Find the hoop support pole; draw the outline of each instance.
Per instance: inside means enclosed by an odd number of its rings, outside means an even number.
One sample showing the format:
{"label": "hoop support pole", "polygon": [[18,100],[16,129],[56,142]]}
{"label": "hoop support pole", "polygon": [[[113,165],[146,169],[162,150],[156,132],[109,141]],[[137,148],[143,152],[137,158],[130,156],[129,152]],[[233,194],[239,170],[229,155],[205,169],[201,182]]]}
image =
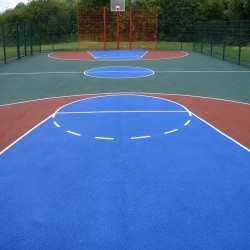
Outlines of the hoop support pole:
{"label": "hoop support pole", "polygon": [[117,48],[119,51],[120,36],[120,13],[119,9],[116,11],[117,13],[116,17],[117,21],[116,19],[117,25]]}
{"label": "hoop support pole", "polygon": [[158,8],[156,8],[156,33],[155,31],[156,35],[155,41],[156,43],[156,50],[158,50]]}
{"label": "hoop support pole", "polygon": [[133,33],[132,35],[133,30],[133,26],[132,15],[132,7],[130,7],[130,50],[132,50],[132,44],[133,36],[132,38]]}
{"label": "hoop support pole", "polygon": [[103,25],[104,37],[103,35],[104,39],[104,50],[108,49],[106,47],[106,7],[104,7],[103,12]]}

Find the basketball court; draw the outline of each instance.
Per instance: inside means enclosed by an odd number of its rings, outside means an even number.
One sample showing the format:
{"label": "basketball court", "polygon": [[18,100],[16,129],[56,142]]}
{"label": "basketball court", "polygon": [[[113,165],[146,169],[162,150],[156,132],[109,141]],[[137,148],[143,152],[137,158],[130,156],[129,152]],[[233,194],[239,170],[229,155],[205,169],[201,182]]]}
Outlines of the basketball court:
{"label": "basketball court", "polygon": [[[150,50],[146,48],[129,50],[115,48],[111,51],[103,49],[71,52],[67,51],[36,54],[0,67],[0,225],[0,249],[247,249],[249,245],[250,189],[250,122],[249,69],[194,52]],[[116,10],[113,15],[120,15]]]}

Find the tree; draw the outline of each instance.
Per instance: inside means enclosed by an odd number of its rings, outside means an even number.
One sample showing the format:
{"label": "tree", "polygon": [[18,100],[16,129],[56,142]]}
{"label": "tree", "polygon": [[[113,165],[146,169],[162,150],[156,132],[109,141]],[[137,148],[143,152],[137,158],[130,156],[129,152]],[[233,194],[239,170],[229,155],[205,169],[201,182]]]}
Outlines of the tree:
{"label": "tree", "polygon": [[248,0],[229,0],[228,5],[228,13],[227,13],[230,20],[250,20],[250,1]]}

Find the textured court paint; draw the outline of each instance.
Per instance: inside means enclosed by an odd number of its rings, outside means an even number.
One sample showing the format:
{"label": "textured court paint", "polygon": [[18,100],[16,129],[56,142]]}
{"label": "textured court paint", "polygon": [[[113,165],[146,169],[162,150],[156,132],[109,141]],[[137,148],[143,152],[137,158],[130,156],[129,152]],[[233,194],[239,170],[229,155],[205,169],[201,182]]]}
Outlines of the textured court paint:
{"label": "textured court paint", "polygon": [[[165,137],[158,137],[141,140],[109,141],[89,139],[83,140],[59,130],[50,119],[43,123],[0,157],[0,201],[4,205],[0,207],[0,245],[8,249],[40,249],[98,249],[103,248],[124,249],[190,249],[194,247],[198,249],[244,249],[248,248],[250,230],[247,218],[250,217],[250,184],[249,153],[194,116],[191,125],[182,130],[181,133],[174,133]],[[122,128],[122,124],[115,125]]]}
{"label": "textured court paint", "polygon": [[[245,104],[213,99],[197,97],[172,95],[160,94],[150,94],[144,93],[144,95],[154,96],[169,99],[185,106],[200,117],[240,143],[250,149],[250,136],[249,132],[250,120],[250,105]],[[96,95],[81,95],[83,96],[64,97],[60,98],[48,99],[23,103],[4,106],[0,106],[0,151],[1,151],[39,123],[47,117],[51,115],[60,107],[69,103]],[[139,93],[134,93],[138,95]]]}
{"label": "textured court paint", "polygon": [[133,51],[127,50],[109,50],[105,51],[88,51],[89,54],[93,56],[96,60],[109,61],[116,61],[133,60],[137,60],[143,58],[144,56],[148,51],[144,50],[131,50]]}
{"label": "textured court paint", "polygon": [[[165,73],[155,73],[152,77],[133,79],[122,79],[118,82],[114,79],[105,81],[102,79],[92,78],[78,74],[24,75],[9,75],[4,76],[0,75],[0,105],[10,103],[52,97],[85,94],[120,92],[138,92],[161,93],[186,95],[210,97],[250,103],[250,93],[249,73],[225,73],[213,73],[209,72],[205,73]],[[137,60],[129,62],[129,66],[150,68],[154,71],[243,71],[247,69],[240,66],[229,63],[197,53],[189,53],[189,56],[177,59],[170,60],[142,61]],[[48,58],[46,54],[38,54],[23,60],[23,59],[0,67],[0,73],[15,73],[19,72],[23,73],[44,72],[82,72],[91,68],[107,66],[113,66],[114,62],[90,61],[71,61],[53,60]],[[115,62],[115,66],[127,66],[127,62]]]}
{"label": "textured court paint", "polygon": [[[187,52],[179,51],[173,51],[170,50],[166,51],[147,51],[146,54],[144,50],[144,54],[139,52],[139,56],[133,56],[127,57],[127,59],[123,58],[123,59],[128,60],[133,60],[137,59],[144,60],[153,60],[170,59],[174,59],[184,57],[188,55],[188,53]],[[62,60],[80,60],[87,61],[98,60],[98,58],[97,58],[91,54],[91,51],[79,51],[77,52],[54,52],[49,54],[49,58],[57,59]],[[129,51],[124,50],[126,54],[132,53]],[[136,55],[135,52],[137,51],[132,51],[133,54]],[[112,51],[107,51],[107,53],[112,53]],[[98,51],[98,53],[104,53]]]}
{"label": "textured court paint", "polygon": [[137,67],[125,66],[109,66],[105,67],[102,67],[90,69],[84,72],[85,75],[88,76],[98,78],[118,79],[133,78],[147,77],[152,75],[155,73],[151,70],[146,68]]}
{"label": "textured court paint", "polygon": [[[77,134],[83,134],[87,137],[97,138],[95,137],[114,138],[115,140],[130,139],[143,139],[158,136],[163,136],[165,130],[173,132],[173,128],[183,129],[186,123],[192,113],[183,106],[169,100],[153,97],[132,94],[116,94],[118,95],[113,95],[97,97],[81,100],[64,106],[57,110],[53,116],[53,121],[60,125],[60,130],[68,132],[68,130]],[[123,123],[128,125],[123,127],[122,132],[119,127],[117,132],[114,127],[115,122],[118,124]]]}

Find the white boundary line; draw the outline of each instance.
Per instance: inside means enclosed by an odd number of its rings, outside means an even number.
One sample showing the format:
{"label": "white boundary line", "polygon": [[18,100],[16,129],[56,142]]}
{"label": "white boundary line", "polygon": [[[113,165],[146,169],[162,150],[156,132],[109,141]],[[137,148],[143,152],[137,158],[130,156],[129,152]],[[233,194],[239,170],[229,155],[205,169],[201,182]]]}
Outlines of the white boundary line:
{"label": "white boundary line", "polygon": [[[98,60],[99,59],[95,57],[91,52],[87,50],[86,52],[91,55],[94,59]],[[79,59],[77,60],[82,60],[80,59]],[[66,58],[66,60],[67,60],[67,59]],[[70,59],[69,58],[69,60],[70,60]]]}
{"label": "white boundary line", "polygon": [[197,118],[212,128],[222,135],[224,136],[238,145],[243,148],[247,151],[250,152],[250,149],[249,149],[232,138],[224,133],[218,129],[216,128],[212,125],[206,121],[201,118],[197,115],[193,113],[192,114]]}
{"label": "white boundary line", "polygon": [[[102,67],[94,68],[84,71],[84,75],[95,78],[104,79],[121,79],[119,80],[130,78],[137,78],[148,77],[154,75],[155,72],[153,70],[146,68],[130,66],[105,66],[107,67]],[[137,76],[116,77],[104,77],[89,75],[89,71],[92,71],[96,69],[100,69],[109,68],[109,67],[124,68],[132,68],[143,69],[139,71],[132,71],[133,72],[146,72],[147,69],[150,73],[151,72],[149,75]],[[119,73],[122,72],[128,72],[130,73],[131,71],[122,71],[116,70],[118,71],[100,71],[96,73],[102,72],[100,73],[106,72],[104,73],[115,72]],[[144,71],[143,70],[144,68]]]}
{"label": "white boundary line", "polygon": [[105,95],[125,94],[139,94],[137,93],[144,95],[157,95],[176,96],[180,96],[189,97],[206,99],[210,99],[220,101],[230,102],[240,104],[246,105],[250,105],[250,103],[241,102],[237,101],[230,100],[217,98],[212,97],[200,96],[189,95],[174,93],[162,93],[144,92],[108,92],[104,93],[91,93],[74,95],[66,96],[51,97],[38,99],[30,100],[26,101],[18,102],[13,103],[5,104],[0,105],[0,107],[13,105],[24,104],[26,103],[40,101],[54,99],[67,98],[78,97],[82,97],[94,95],[96,96]]}
{"label": "white boundary line", "polygon": [[[167,70],[165,71],[154,71],[151,69],[139,67],[127,66],[107,66],[105,67],[100,67],[98,68],[115,67],[130,67],[137,68],[146,69],[155,73],[250,73],[250,70],[246,71],[245,70],[237,71],[204,71],[184,71],[186,70],[180,71]],[[89,69],[83,72],[81,71],[77,72],[26,72],[28,73],[20,72],[15,72],[11,73],[11,72],[4,73],[0,73],[0,76],[19,75],[34,75],[53,74],[83,74],[87,76],[92,77],[99,78],[97,77],[88,75],[84,73],[95,69],[99,69],[97,68],[91,68],[93,69]],[[112,70],[114,71],[98,71],[98,73],[105,73],[112,72],[110,73],[121,72],[117,70],[118,71]],[[142,70],[141,71],[140,70],[136,71],[131,71],[134,72],[146,72]],[[121,71],[124,72],[132,72],[130,71]],[[100,78],[108,78],[106,77],[99,77]],[[122,77],[125,78],[127,77]]]}
{"label": "white boundary line", "polygon": [[17,139],[4,149],[1,151],[0,150],[0,155],[1,155],[7,150],[15,144],[22,139],[27,135],[37,128],[38,127],[52,117],[51,116],[51,115],[45,119],[41,122],[28,131],[23,135]]}
{"label": "white boundary line", "polygon": [[[102,56],[101,58],[101,56],[97,57],[92,54],[91,51],[88,50],[87,52],[97,60],[100,61],[106,61],[110,62],[115,61],[128,61],[141,60],[148,52],[148,50],[143,50],[145,51],[146,51],[143,55],[135,58],[129,58],[125,59],[120,57],[120,58],[108,56],[107,55],[108,59],[106,59],[106,58]],[[115,52],[114,51],[122,53],[122,51],[127,51],[125,52],[129,51],[131,53],[129,50],[109,50],[105,51],[99,50],[101,51],[97,51],[103,53],[109,52],[107,53],[111,52]],[[142,50],[132,50],[132,52],[137,52],[135,51],[141,52]],[[113,55],[115,55],[114,53]]]}
{"label": "white boundary line", "polygon": [[0,73],[0,76],[11,75],[35,75],[50,74],[83,74],[83,72],[26,72],[28,73],[20,72],[16,72],[14,73]]}
{"label": "white boundary line", "polygon": [[149,51],[148,50],[143,54],[144,55],[140,57],[141,61],[143,58]]}

